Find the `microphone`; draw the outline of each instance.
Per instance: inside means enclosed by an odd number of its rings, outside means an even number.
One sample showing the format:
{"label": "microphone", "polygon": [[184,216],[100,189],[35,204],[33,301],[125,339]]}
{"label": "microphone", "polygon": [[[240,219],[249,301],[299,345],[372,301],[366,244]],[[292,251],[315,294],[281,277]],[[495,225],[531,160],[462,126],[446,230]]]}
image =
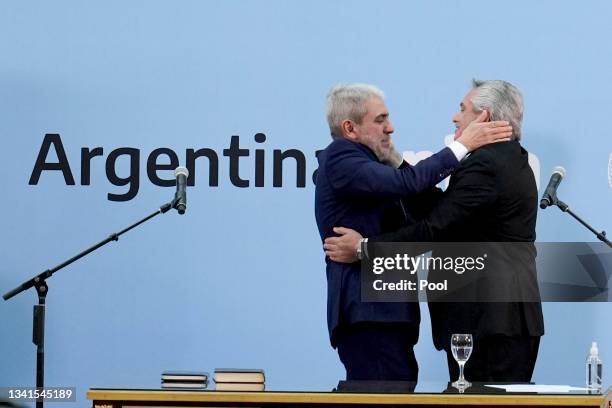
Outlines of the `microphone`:
{"label": "microphone", "polygon": [[187,178],[189,175],[189,171],[184,167],[177,167],[175,170],[176,184],[177,188],[176,191],[173,205],[177,210],[180,215],[184,214],[186,209],[186,192]]}
{"label": "microphone", "polygon": [[556,191],[561,181],[565,176],[566,172],[564,168],[560,166],[554,167],[554,169],[548,184],[540,202],[540,208],[544,209],[551,205],[555,204],[556,198]]}

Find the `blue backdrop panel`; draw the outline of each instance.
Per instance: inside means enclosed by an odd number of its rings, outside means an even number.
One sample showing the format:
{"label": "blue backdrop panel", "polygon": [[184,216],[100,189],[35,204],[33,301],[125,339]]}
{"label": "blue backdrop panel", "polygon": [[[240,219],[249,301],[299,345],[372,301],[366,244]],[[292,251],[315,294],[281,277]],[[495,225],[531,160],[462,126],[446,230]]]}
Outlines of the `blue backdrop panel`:
{"label": "blue backdrop panel", "polygon": [[[326,292],[323,255],[314,220],[312,174],[316,169],[315,152],[330,142],[324,115],[325,94],[335,83],[359,81],[377,84],[386,92],[398,148],[408,152],[437,151],[453,128],[451,119],[472,78],[505,79],[519,86],[525,97],[524,144],[540,162],[540,190],[556,164],[568,169],[558,195],[595,226],[612,228],[608,161],[612,151],[607,120],[612,110],[611,2],[563,3],[553,1],[500,3],[429,1],[109,1],[3,1],[0,7],[0,134],[2,138],[2,258],[0,286],[3,292],[154,210],[173,196],[174,188],[154,185],[147,174],[147,158],[157,148],[172,149],[181,165],[187,165],[188,149],[207,149],[218,158],[218,172],[211,172],[206,156],[195,160],[195,185],[188,190],[188,213],[180,217],[174,212],[160,216],[51,278],[47,309],[46,384],[77,386],[79,408],[89,405],[83,396],[88,387],[158,387],[161,371],[174,368],[211,370],[219,366],[260,367],[266,369],[268,388],[332,389],[344,372],[328,341],[325,317]],[[592,341],[599,341],[604,360],[612,355],[609,303],[601,304],[544,304],[546,329],[534,378],[537,382],[583,384],[585,356]],[[0,386],[35,385],[35,349],[31,342],[31,306],[37,301],[34,290],[0,304]],[[539,213],[537,232],[539,241],[592,241],[590,233],[554,208]],[[43,170],[36,185],[28,184],[46,134],[59,134],[75,185],[67,185],[62,171]],[[417,351],[423,383],[447,378],[444,357],[433,349],[426,307]],[[290,158],[276,163],[277,187],[274,182],[274,151],[303,154],[303,160]],[[82,149],[102,149],[102,154],[82,163]],[[122,202],[108,200],[108,194],[124,195],[132,188],[133,198]],[[120,187],[109,181],[107,171],[128,181]],[[112,161],[112,152],[121,148],[137,149]],[[230,152],[233,135],[245,155]],[[57,161],[55,144],[45,160]],[[88,185],[83,176],[84,164],[90,163]],[[172,179],[172,171],[162,170],[158,177]],[[161,155],[158,164],[171,164],[170,157]],[[237,178],[248,181],[248,187],[237,187]],[[265,141],[256,141],[256,133],[265,133]]]}

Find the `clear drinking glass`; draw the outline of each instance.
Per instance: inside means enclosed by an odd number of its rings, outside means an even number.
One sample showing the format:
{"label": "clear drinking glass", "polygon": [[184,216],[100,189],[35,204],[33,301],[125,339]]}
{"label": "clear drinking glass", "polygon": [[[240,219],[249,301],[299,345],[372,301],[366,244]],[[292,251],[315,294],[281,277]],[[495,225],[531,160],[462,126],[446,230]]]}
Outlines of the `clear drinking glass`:
{"label": "clear drinking glass", "polygon": [[473,338],[471,334],[452,334],[451,339],[451,350],[454,358],[457,362],[459,366],[459,372],[460,372],[458,380],[452,383],[453,387],[457,388],[461,391],[470,386],[472,384],[465,380],[464,375],[464,366],[471,354],[473,347]]}

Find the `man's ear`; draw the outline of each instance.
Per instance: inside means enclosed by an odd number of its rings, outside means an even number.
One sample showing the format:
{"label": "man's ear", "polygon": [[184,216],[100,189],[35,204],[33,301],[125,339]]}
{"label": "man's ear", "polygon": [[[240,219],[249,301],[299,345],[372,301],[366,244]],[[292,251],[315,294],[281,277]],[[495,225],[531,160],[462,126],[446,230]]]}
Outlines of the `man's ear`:
{"label": "man's ear", "polygon": [[490,113],[486,110],[482,110],[473,121],[474,122],[480,123],[485,122],[489,122],[490,120]]}
{"label": "man's ear", "polygon": [[345,137],[346,138],[352,141],[357,141],[358,137],[356,133],[355,132],[355,125],[351,120],[347,119],[345,119],[341,124],[342,131]]}
{"label": "man's ear", "polygon": [[483,112],[485,113],[485,117],[484,122],[490,122],[491,120],[491,116],[490,112],[486,109],[484,109]]}

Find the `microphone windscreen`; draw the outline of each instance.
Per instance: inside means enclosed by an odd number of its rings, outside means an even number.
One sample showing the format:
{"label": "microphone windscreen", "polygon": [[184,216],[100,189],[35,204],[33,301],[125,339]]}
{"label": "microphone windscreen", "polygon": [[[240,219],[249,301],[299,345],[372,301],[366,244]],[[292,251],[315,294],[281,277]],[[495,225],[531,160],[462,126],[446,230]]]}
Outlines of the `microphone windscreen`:
{"label": "microphone windscreen", "polygon": [[562,179],[563,178],[564,178],[566,174],[566,170],[562,167],[560,166],[558,166],[553,169],[553,174],[556,173],[560,174]]}
{"label": "microphone windscreen", "polygon": [[174,172],[175,173],[175,177],[181,175],[181,174],[186,176],[184,177],[189,177],[189,172],[187,168],[183,167],[177,167]]}

